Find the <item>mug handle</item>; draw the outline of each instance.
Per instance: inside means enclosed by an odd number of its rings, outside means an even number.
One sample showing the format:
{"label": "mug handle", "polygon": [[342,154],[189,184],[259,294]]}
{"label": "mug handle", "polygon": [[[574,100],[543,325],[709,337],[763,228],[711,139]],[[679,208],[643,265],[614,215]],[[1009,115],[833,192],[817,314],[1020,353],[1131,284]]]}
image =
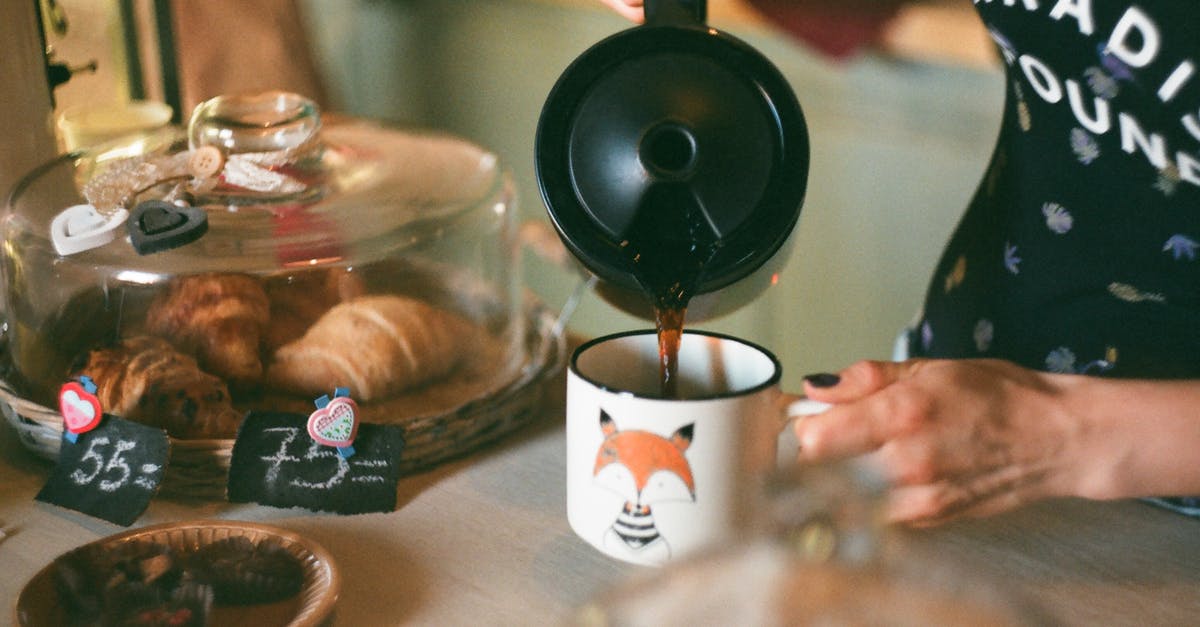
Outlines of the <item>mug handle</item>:
{"label": "mug handle", "polygon": [[813,400],[801,395],[796,394],[784,393],[780,401],[780,425],[781,430],[793,421],[797,419],[822,413],[831,408],[831,404]]}

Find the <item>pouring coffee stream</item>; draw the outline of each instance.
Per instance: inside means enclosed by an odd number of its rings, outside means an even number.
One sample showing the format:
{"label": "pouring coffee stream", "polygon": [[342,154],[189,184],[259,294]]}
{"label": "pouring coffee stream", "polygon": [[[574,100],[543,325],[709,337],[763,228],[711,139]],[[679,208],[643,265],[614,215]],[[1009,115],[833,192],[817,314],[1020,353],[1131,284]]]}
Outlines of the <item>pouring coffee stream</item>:
{"label": "pouring coffee stream", "polygon": [[788,242],[805,196],[808,165],[808,136],[803,114],[790,86],[774,66],[748,44],[705,25],[706,3],[702,0],[646,0],[646,25],[626,29],[594,45],[568,67],[548,96],[537,127],[536,169],[542,195],[559,236],[579,261],[602,281],[598,293],[615,305],[657,322],[665,396],[675,395],[676,353],[686,311],[698,307],[704,314],[721,315],[753,300],[788,256],[777,254]]}
{"label": "pouring coffee stream", "polygon": [[648,191],[627,233],[627,253],[633,262],[635,276],[646,294],[652,299],[659,342],[660,377],[662,382],[662,395],[667,398],[677,397],[678,352],[688,303],[697,284],[719,245],[719,238],[705,222],[701,209],[683,186],[668,183],[659,185]]}

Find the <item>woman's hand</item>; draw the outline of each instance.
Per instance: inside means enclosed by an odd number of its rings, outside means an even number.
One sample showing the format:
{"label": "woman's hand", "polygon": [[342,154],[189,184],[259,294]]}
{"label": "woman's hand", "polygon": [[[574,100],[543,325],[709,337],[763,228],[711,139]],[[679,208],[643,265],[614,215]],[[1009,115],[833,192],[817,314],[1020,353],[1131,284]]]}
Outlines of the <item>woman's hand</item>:
{"label": "woman's hand", "polygon": [[604,4],[608,6],[622,16],[636,23],[642,23],[644,20],[643,0],[599,0]]}
{"label": "woman's hand", "polygon": [[888,511],[891,520],[931,525],[954,517],[991,515],[1039,498],[1095,492],[1102,497],[1111,484],[1105,476],[1087,476],[1096,438],[1087,416],[1078,415],[1064,399],[1085,378],[1035,372],[1000,360],[915,360],[899,363],[862,361],[846,369],[838,377],[823,375],[806,378],[805,391],[810,398],[836,405],[826,412],[796,423],[801,461],[820,461],[872,452],[894,486],[889,498]]}

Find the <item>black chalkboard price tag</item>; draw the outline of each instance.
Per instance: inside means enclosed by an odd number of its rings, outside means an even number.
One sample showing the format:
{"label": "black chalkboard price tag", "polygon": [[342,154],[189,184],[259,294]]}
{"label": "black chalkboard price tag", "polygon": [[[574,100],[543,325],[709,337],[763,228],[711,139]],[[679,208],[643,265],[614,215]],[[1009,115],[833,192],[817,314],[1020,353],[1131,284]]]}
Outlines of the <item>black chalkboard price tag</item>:
{"label": "black chalkboard price tag", "polygon": [[394,511],[400,470],[398,464],[404,443],[401,427],[362,423],[354,440],[354,454],[347,458],[334,447],[320,443],[308,435],[307,416],[292,413],[250,412],[243,421],[232,451],[227,494],[230,502],[250,502],[277,507],[299,507],[311,510],[350,514]]}
{"label": "black chalkboard price tag", "polygon": [[36,496],[36,500],[73,510],[123,526],[129,526],[143,513],[160,486],[169,458],[169,440],[164,430],[125,420],[105,413],[99,425],[88,431],[74,435],[74,441],[64,432],[58,460],[47,482]]}

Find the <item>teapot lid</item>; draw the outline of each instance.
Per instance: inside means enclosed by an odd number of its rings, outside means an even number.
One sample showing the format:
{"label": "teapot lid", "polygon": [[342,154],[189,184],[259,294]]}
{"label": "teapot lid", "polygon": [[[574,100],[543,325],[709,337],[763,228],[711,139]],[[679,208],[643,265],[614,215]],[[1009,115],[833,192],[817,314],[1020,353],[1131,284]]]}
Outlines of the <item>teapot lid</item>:
{"label": "teapot lid", "polygon": [[31,172],[13,188],[3,228],[11,246],[44,250],[46,256],[149,282],[174,274],[202,272],[271,272],[294,267],[374,261],[437,236],[457,217],[494,199],[507,179],[495,155],[469,142],[451,136],[399,130],[357,118],[337,117],[324,122],[314,102],[286,91],[220,96],[197,106],[186,129],[173,127],[139,138],[119,140],[63,155]]}
{"label": "teapot lid", "polygon": [[634,290],[642,286],[626,247],[647,231],[679,230],[679,236],[714,249],[693,291],[702,294],[725,286],[755,271],[783,245],[797,220],[806,189],[809,154],[807,129],[798,100],[779,71],[747,43],[703,25],[704,1],[670,0],[646,3],[647,24],[615,34],[593,46],[571,64],[552,89],[542,111],[536,136],[536,168],[541,194],[561,239],[586,267],[602,279]]}

